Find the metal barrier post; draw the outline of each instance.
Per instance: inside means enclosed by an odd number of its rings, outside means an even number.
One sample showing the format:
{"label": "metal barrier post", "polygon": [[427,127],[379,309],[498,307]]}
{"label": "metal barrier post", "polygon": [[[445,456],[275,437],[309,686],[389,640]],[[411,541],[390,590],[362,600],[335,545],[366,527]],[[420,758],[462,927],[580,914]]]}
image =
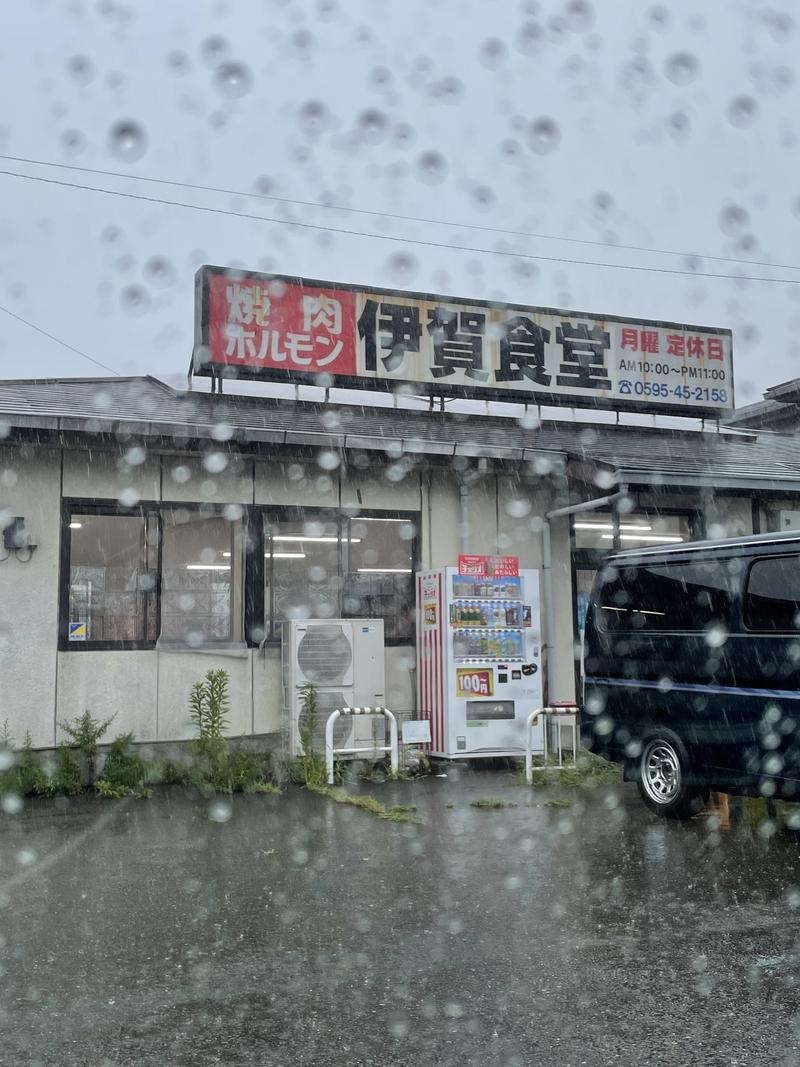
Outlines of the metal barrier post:
{"label": "metal barrier post", "polygon": [[526,732],[526,745],[525,768],[527,784],[532,785],[532,728],[536,721],[539,715],[543,715],[543,741],[544,759],[546,764],[548,752],[547,729],[546,713],[548,709],[543,707],[531,712],[527,719]]}
{"label": "metal barrier post", "polygon": [[[354,708],[335,709],[330,715],[325,725],[325,756],[328,785],[332,785],[334,781],[334,755],[341,754],[355,755],[359,753],[368,753],[373,755],[377,752],[389,753],[391,769],[395,775],[399,769],[399,745],[397,721],[394,715],[388,708],[376,707],[358,707]],[[381,715],[389,719],[390,733],[390,744],[381,746],[374,745],[367,748],[349,748],[335,749],[333,741],[333,727],[341,714],[350,715],[366,714],[373,715]]]}
{"label": "metal barrier post", "polygon": [[334,762],[333,731],[334,725],[342,713],[338,709],[333,711],[326,722],[325,735],[325,754],[327,777],[328,784],[332,785],[334,781]]}
{"label": "metal barrier post", "polygon": [[393,713],[387,707],[383,711],[384,716],[389,718],[390,732],[390,764],[392,772],[396,775],[399,769],[399,754],[398,727],[396,719]]}

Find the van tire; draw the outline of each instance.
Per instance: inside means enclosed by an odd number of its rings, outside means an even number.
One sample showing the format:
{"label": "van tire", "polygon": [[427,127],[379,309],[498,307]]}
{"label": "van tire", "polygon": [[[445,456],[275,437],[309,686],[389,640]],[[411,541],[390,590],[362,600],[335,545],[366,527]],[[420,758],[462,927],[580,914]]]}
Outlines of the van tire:
{"label": "van tire", "polygon": [[666,728],[660,728],[644,738],[636,779],[641,798],[651,810],[664,817],[678,819],[689,818],[701,811],[708,799],[708,792],[691,782],[691,765],[687,749],[677,734]]}

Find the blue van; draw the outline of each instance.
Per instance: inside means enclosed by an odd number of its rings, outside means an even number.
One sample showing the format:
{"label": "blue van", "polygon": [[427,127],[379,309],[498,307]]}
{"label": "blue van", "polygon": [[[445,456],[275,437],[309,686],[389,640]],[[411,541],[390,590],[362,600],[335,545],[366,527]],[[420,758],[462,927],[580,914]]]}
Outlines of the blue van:
{"label": "blue van", "polygon": [[702,808],[710,790],[800,800],[800,531],[631,550],[608,555],[594,583],[584,630],[581,736],[585,747],[623,765],[626,780],[635,780],[645,804],[666,817],[685,818]]}

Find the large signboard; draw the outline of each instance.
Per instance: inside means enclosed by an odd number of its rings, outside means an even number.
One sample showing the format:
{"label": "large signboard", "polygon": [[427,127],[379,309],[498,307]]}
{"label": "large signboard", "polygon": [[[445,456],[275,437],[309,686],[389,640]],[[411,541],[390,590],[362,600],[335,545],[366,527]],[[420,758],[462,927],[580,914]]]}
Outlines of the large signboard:
{"label": "large signboard", "polygon": [[295,382],[318,382],[346,387],[389,390],[408,384],[418,393],[449,396],[470,396],[545,404],[661,411],[699,415],[725,413],[733,408],[732,343],[730,330],[662,322],[626,319],[541,308],[383,290],[204,266],[197,272],[194,370],[200,374]]}

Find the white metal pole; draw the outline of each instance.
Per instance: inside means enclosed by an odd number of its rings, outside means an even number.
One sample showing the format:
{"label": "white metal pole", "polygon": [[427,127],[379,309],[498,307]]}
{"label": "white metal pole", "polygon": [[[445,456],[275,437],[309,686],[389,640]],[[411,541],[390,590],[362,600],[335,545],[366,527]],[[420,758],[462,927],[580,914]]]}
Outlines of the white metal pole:
{"label": "white metal pole", "polygon": [[334,764],[333,731],[334,725],[342,713],[338,709],[333,711],[326,722],[325,733],[325,753],[327,777],[327,781],[329,785],[333,785],[334,781]]}
{"label": "white metal pole", "polygon": [[396,718],[388,708],[384,708],[383,713],[389,719],[390,727],[390,763],[392,772],[396,775],[399,769],[399,755],[398,730]]}

